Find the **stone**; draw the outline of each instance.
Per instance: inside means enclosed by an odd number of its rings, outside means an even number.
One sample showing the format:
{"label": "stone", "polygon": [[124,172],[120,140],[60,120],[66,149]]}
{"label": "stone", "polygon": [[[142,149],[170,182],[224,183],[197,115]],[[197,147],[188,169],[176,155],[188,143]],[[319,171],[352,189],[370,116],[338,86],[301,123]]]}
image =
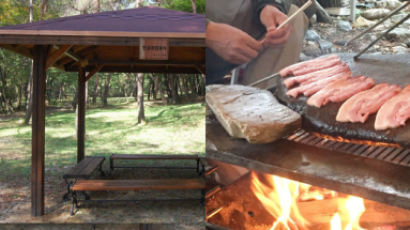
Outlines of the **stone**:
{"label": "stone", "polygon": [[393,10],[399,7],[402,3],[398,0],[380,0],[376,2],[376,7],[381,8],[386,8],[392,10]]}
{"label": "stone", "polygon": [[252,87],[237,85],[209,85],[207,88],[206,99],[207,105],[211,108],[218,120],[230,136],[238,138],[244,138],[250,143],[269,143],[288,135],[301,127],[301,117],[298,113],[279,103],[272,93],[266,90],[262,90]]}
{"label": "stone", "polygon": [[410,38],[410,31],[409,29],[401,28],[395,28],[386,35],[387,38],[389,39],[401,41],[401,42],[406,43],[409,38]]}
{"label": "stone", "polygon": [[365,40],[372,41],[376,40],[378,36],[378,34],[370,33],[368,33],[364,35]]}
{"label": "stone", "polygon": [[408,54],[410,53],[410,49],[406,47],[402,46],[395,46],[393,48],[392,47],[393,53],[398,54]]}
{"label": "stone", "polygon": [[[390,19],[392,23],[392,24],[397,23],[402,19],[408,15],[406,14],[396,14],[398,15],[393,15]],[[404,22],[399,27],[403,28],[410,29],[410,19],[409,19]]]}
{"label": "stone", "polygon": [[319,48],[315,46],[308,46],[303,49],[303,53],[308,56],[311,57],[317,57],[321,55],[322,53],[320,49],[321,48]]}
{"label": "stone", "polygon": [[365,27],[370,27],[377,23],[374,21],[369,20],[361,16],[359,16],[355,21],[353,24],[354,27],[358,28]]}
{"label": "stone", "polygon": [[389,9],[381,8],[377,8],[375,9],[369,9],[363,12],[363,17],[370,20],[379,19],[384,17],[390,13],[390,11]]}
{"label": "stone", "polygon": [[338,20],[337,24],[337,28],[341,30],[342,31],[348,32],[352,30],[352,28],[351,24],[347,21],[342,20]]}
{"label": "stone", "polygon": [[336,40],[335,39],[334,44],[339,46],[343,46],[348,42],[346,40],[342,39],[337,39],[339,40]]}
{"label": "stone", "polygon": [[315,24],[317,21],[317,15],[315,14],[313,15],[309,18],[310,25],[311,24]]}
{"label": "stone", "polygon": [[301,62],[306,61],[310,59],[312,58],[310,58],[302,52],[299,57],[299,61]]}
{"label": "stone", "polygon": [[349,16],[350,14],[350,9],[346,7],[330,7],[325,9],[330,15],[335,16]]}
{"label": "stone", "polygon": [[305,39],[308,41],[312,41],[316,42],[320,40],[320,36],[316,31],[312,30],[307,30],[306,34],[305,35]]}
{"label": "stone", "polygon": [[326,51],[329,52],[333,46],[333,43],[326,40],[320,40],[319,42],[319,46],[322,52]]}

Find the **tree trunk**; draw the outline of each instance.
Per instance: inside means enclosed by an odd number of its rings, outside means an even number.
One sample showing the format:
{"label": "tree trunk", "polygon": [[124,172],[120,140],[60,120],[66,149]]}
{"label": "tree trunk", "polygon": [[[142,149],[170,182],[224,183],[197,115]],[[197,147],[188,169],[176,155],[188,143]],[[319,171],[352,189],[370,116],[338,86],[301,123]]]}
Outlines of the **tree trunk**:
{"label": "tree trunk", "polygon": [[24,86],[22,85],[21,84],[18,88],[18,103],[17,107],[19,111],[20,110],[22,106],[22,95],[24,90]]}
{"label": "tree trunk", "polygon": [[161,84],[162,81],[163,83],[165,79],[165,75],[163,78],[159,80],[159,86],[160,94],[162,102],[162,104],[165,104],[163,105],[167,104],[167,99],[166,101],[165,94],[163,84]]}
{"label": "tree trunk", "polygon": [[77,87],[75,87],[75,90],[72,103],[72,108],[76,110],[77,106],[77,100],[78,94]]}
{"label": "tree trunk", "polygon": [[137,124],[139,124],[143,121],[145,122],[144,103],[144,96],[143,91],[144,91],[143,87],[144,83],[144,74],[140,73],[137,73],[136,76],[137,85],[138,91],[138,95],[137,93],[138,99],[138,120]]}
{"label": "tree trunk", "polygon": [[59,101],[57,102],[61,102],[63,90],[63,84],[60,84],[58,96],[57,100]]}
{"label": "tree trunk", "polygon": [[109,88],[111,76],[112,75],[111,73],[109,74],[108,75],[106,79],[104,90],[102,101],[103,101],[103,105],[105,108],[108,104],[108,101],[107,101],[109,93]]}
{"label": "tree trunk", "polygon": [[48,0],[43,0],[41,6],[41,12],[40,19],[43,19],[47,11],[48,7]]}
{"label": "tree trunk", "polygon": [[7,87],[6,74],[4,69],[2,68],[0,68],[0,92],[2,107],[4,111],[8,113],[9,112],[13,109],[11,108],[10,107],[10,97],[7,92]]}
{"label": "tree trunk", "polygon": [[[33,81],[33,60],[30,60],[31,64],[29,80],[27,88],[26,103],[26,112],[24,122],[25,125],[28,125],[31,118],[32,112],[32,91],[33,85],[32,87]],[[29,22],[33,22],[33,1],[31,0],[29,2]]]}
{"label": "tree trunk", "polygon": [[88,104],[88,97],[89,99],[88,94],[88,81],[86,81],[85,84],[85,97],[86,107]]}
{"label": "tree trunk", "polygon": [[96,103],[98,93],[98,89],[99,77],[97,73],[95,77],[95,82],[93,91],[92,104],[95,105]]}
{"label": "tree trunk", "polygon": [[191,0],[192,9],[193,13],[197,13],[196,6],[196,0]]}
{"label": "tree trunk", "polygon": [[159,83],[160,83],[159,79],[159,75],[157,75],[159,74],[155,75],[154,84],[154,89],[153,96],[154,100],[157,100],[157,96],[158,90],[160,86]]}
{"label": "tree trunk", "polygon": [[149,102],[152,96],[153,98],[154,87],[155,89],[154,80],[152,76],[150,76],[148,87],[148,92],[147,99]]}

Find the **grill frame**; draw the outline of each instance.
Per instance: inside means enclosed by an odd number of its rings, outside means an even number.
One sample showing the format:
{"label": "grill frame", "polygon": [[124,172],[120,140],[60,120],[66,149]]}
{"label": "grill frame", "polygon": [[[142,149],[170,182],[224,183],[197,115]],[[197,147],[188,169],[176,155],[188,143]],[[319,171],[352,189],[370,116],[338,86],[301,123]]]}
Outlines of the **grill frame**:
{"label": "grill frame", "polygon": [[[207,158],[265,173],[273,174],[312,185],[354,195],[403,208],[410,209],[410,168],[408,164],[410,150],[381,146],[374,147],[365,145],[339,142],[335,143],[332,141],[313,137],[308,133],[302,130],[288,137],[269,144],[253,145],[248,143],[244,140],[231,138],[217,121],[208,119],[206,126],[207,131],[206,138],[206,144]],[[407,164],[399,164],[404,160]],[[377,158],[383,155],[382,160]],[[345,152],[350,149],[354,151]]]}
{"label": "grill frame", "polygon": [[377,146],[368,144],[360,144],[352,142],[346,142],[330,140],[325,138],[319,137],[313,134],[302,129],[300,129],[293,134],[285,138],[286,139],[293,142],[300,143],[325,149],[332,151],[335,151],[372,159],[377,159],[386,162],[399,165],[410,167],[410,149],[403,148],[399,147],[395,147],[386,145]]}

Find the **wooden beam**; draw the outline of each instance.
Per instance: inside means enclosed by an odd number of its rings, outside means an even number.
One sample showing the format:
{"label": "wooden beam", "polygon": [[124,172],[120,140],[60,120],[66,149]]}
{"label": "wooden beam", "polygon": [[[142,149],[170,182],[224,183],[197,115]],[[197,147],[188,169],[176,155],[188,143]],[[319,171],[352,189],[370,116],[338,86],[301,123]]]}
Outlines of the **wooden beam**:
{"label": "wooden beam", "polygon": [[89,73],[85,78],[85,81],[87,81],[94,75],[99,71],[101,70],[104,65],[102,64],[99,65],[94,68],[96,69],[94,69],[90,72]]}
{"label": "wooden beam", "polygon": [[77,109],[77,162],[80,162],[83,158],[84,160],[85,153],[84,149],[85,135],[85,93],[86,92],[85,85],[85,70],[81,67],[79,68],[78,77],[78,95],[77,100],[78,98]]}
{"label": "wooden beam", "polygon": [[104,64],[105,65],[139,65],[143,64],[150,65],[183,65],[187,66],[198,65],[205,65],[205,61],[184,61],[164,60],[132,60],[128,61],[120,60],[108,60],[94,59],[89,61],[89,64],[94,65]]}
{"label": "wooden beam", "polygon": [[33,58],[33,56],[30,49],[22,45],[0,45],[0,48],[3,48],[20,54],[27,57],[32,58]]}
{"label": "wooden beam", "polygon": [[46,62],[46,69],[50,67],[56,63],[56,61],[57,61],[73,46],[71,45],[63,45],[59,47],[58,48],[58,49],[50,54],[49,55]]}
{"label": "wooden beam", "polygon": [[[201,74],[198,69],[195,65],[166,65],[168,66],[162,65],[136,65],[116,66],[104,65],[102,69],[98,72],[126,72],[133,73],[137,72],[146,73],[176,73],[197,74]],[[78,72],[78,65],[73,65],[68,67],[65,67],[65,71],[72,72]],[[96,67],[92,66],[88,66],[84,68],[86,72],[90,72]]]}
{"label": "wooden beam", "polygon": [[44,215],[44,170],[45,148],[45,103],[46,81],[46,62],[48,51],[48,46],[41,45],[34,47],[33,52],[34,61],[33,64],[33,100],[32,123],[32,168],[31,175],[32,173],[31,182],[31,210],[32,216],[39,216]]}

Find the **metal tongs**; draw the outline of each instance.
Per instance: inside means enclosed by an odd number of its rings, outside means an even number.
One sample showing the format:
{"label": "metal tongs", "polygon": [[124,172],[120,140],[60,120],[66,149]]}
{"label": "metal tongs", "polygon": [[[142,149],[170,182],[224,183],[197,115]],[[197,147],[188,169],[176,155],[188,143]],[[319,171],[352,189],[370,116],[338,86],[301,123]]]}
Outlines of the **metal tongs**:
{"label": "metal tongs", "polygon": [[[361,37],[382,23],[393,15],[395,14],[406,7],[410,4],[410,1],[407,1],[407,2],[403,4],[399,7],[391,12],[378,22],[374,25],[367,29],[348,41],[345,45],[346,46],[348,45],[355,40]],[[410,18],[410,14],[406,16],[398,22],[396,23],[378,37],[365,48],[357,54],[354,56],[354,60],[356,60],[365,52],[381,39],[391,31],[403,23],[408,19]]]}

